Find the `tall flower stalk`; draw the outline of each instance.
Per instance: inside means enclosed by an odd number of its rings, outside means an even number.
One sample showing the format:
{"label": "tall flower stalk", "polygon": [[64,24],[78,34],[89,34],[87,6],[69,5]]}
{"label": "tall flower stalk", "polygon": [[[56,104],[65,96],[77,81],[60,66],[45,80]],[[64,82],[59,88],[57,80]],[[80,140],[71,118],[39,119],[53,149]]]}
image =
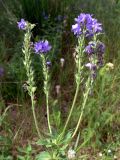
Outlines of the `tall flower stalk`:
{"label": "tall flower stalk", "polygon": [[30,96],[31,97],[32,109],[33,116],[36,129],[37,132],[40,139],[41,135],[39,129],[37,120],[35,112],[35,106],[36,102],[35,99],[35,95],[36,87],[34,79],[34,71],[32,67],[31,52],[31,31],[34,27],[36,25],[31,24],[27,22],[23,19],[22,18],[20,22],[18,22],[18,25],[19,29],[24,30],[25,30],[24,40],[23,47],[22,51],[24,55],[24,61],[23,59],[24,66],[26,70],[26,74],[28,79],[27,82],[27,89],[28,93]]}
{"label": "tall flower stalk", "polygon": [[[83,36],[87,39],[85,40],[92,40],[87,44],[89,45],[84,48],[84,54],[85,56],[89,61],[90,62],[84,65],[85,66],[89,69],[89,74],[85,84],[85,90],[83,94],[83,101],[81,106],[81,110],[77,124],[74,131],[72,135],[72,139],[75,136],[78,130],[81,123],[85,108],[88,98],[88,97],[90,93],[93,88],[93,83],[96,77],[97,71],[97,70],[101,65],[102,67],[103,61],[103,54],[105,50],[105,47],[103,43],[98,40],[97,41],[97,37],[102,31],[102,24],[97,21],[97,19],[95,19],[91,16],[93,15],[81,13],[75,20],[76,24],[72,26],[72,30],[74,33],[78,38],[78,43],[79,41],[79,37]],[[82,58],[84,57],[79,57]]]}
{"label": "tall flower stalk", "polygon": [[69,122],[72,115],[72,113],[74,109],[77,98],[79,91],[81,80],[82,68],[83,70],[82,64],[82,60],[84,59],[82,59],[84,51],[84,36],[80,36],[82,37],[79,37],[78,42],[78,46],[76,48],[76,55],[75,59],[76,69],[75,79],[76,83],[76,89],[75,94],[74,96],[72,105],[67,119],[65,125],[63,129],[63,134],[64,134],[67,128]]}
{"label": "tall flower stalk", "polygon": [[52,134],[52,131],[50,123],[50,118],[49,103],[49,75],[47,66],[46,61],[46,57],[42,54],[41,56],[43,69],[44,83],[44,92],[46,96],[46,100],[47,112],[47,118],[48,126],[50,134]]}
{"label": "tall flower stalk", "polygon": [[50,134],[52,134],[52,131],[50,122],[50,118],[49,103],[49,68],[50,62],[47,62],[47,57],[46,57],[47,55],[46,54],[49,50],[50,52],[51,46],[50,47],[49,42],[46,40],[44,41],[40,41],[35,43],[34,46],[35,53],[40,55],[42,62],[43,75],[44,79],[44,91],[46,98],[47,115],[47,118],[48,126]]}
{"label": "tall flower stalk", "polygon": [[76,127],[73,133],[72,137],[73,139],[76,134],[79,128],[82,118],[84,111],[87,101],[88,97],[91,87],[90,82],[91,84],[90,79],[90,77],[88,77],[88,79],[86,83],[85,91],[83,95],[83,103],[82,104],[81,111],[78,122],[77,123]]}
{"label": "tall flower stalk", "polygon": [[[76,69],[75,77],[76,83],[76,90],[72,105],[66,122],[63,131],[63,135],[66,130],[73,112],[77,98],[80,86],[81,81],[81,77],[85,77],[84,76],[82,73],[84,66],[88,67],[90,70],[90,78],[88,75],[88,79],[86,82],[86,86],[85,91],[83,94],[83,101],[80,116],[76,127],[72,137],[74,137],[77,131],[81,121],[86,103],[88,98],[89,93],[93,84],[93,82],[96,76],[96,71],[98,64],[98,63],[102,63],[102,60],[103,56],[101,53],[102,50],[104,53],[104,48],[103,44],[99,41],[97,41],[97,37],[102,31],[102,24],[97,21],[97,19],[93,18],[92,15],[83,13],[81,13],[75,20],[76,24],[72,25],[72,33],[73,31],[75,36],[76,35],[78,39],[78,45],[76,48],[76,55],[75,59]],[[88,58],[89,61],[90,62],[85,65],[83,63],[85,59],[84,57]],[[90,39],[89,45],[86,48],[85,45],[85,41],[87,40]],[[88,54],[85,54],[86,53]]]}

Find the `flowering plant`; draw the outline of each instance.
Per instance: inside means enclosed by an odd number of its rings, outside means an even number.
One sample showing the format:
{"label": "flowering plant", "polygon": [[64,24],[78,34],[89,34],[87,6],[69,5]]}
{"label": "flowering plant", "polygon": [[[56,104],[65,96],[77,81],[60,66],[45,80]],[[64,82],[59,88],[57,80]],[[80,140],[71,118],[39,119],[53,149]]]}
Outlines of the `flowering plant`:
{"label": "flowering plant", "polygon": [[[31,98],[33,115],[35,123],[36,129],[38,133],[40,140],[36,144],[44,145],[48,148],[49,152],[45,152],[41,154],[36,158],[39,160],[43,157],[47,156],[47,159],[55,159],[57,158],[62,159],[62,158],[66,159],[66,154],[65,150],[69,147],[69,145],[74,138],[77,137],[75,144],[76,149],[78,144],[79,138],[79,132],[78,132],[82,119],[85,110],[86,104],[90,94],[93,89],[93,85],[97,75],[97,70],[103,65],[103,61],[105,49],[105,45],[97,38],[103,32],[101,23],[99,23],[97,19],[93,18],[93,15],[89,14],[82,13],[75,19],[75,23],[72,27],[72,31],[77,38],[78,39],[78,43],[75,49],[75,76],[76,88],[75,93],[71,107],[66,121],[64,126],[60,132],[61,133],[54,134],[54,128],[51,124],[50,117],[49,99],[50,85],[49,67],[52,63],[48,61],[48,55],[47,53],[51,50],[51,46],[47,40],[41,40],[31,45],[31,31],[35,26],[31,24],[22,19],[18,24],[18,28],[25,31],[25,35],[23,48],[24,58],[24,64],[28,80],[27,83],[27,89],[29,94]],[[43,140],[40,132],[35,114],[35,102],[34,98],[36,89],[37,89],[35,84],[34,77],[34,72],[32,66],[32,61],[31,57],[32,49],[34,50],[35,54],[39,54],[42,64],[43,76],[44,80],[44,84],[43,88],[46,98],[47,118],[49,133],[49,138]],[[83,99],[82,104],[80,104],[81,107],[78,120],[75,128],[71,131],[67,131],[68,126],[75,107],[80,88],[80,85],[84,80],[85,86],[83,93]],[[71,159],[71,157],[75,158],[75,152],[71,147],[68,151],[68,158]],[[88,69],[87,76],[85,74],[86,67]],[[62,61],[62,68],[63,66],[63,59]]]}

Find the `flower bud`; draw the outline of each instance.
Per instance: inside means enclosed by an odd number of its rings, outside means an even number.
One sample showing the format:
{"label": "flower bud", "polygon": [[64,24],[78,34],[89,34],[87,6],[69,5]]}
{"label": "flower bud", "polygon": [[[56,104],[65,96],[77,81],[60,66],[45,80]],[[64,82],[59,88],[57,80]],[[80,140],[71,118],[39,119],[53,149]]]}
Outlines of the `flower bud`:
{"label": "flower bud", "polygon": [[61,67],[63,68],[65,61],[65,59],[63,58],[60,59]]}
{"label": "flower bud", "polygon": [[51,65],[51,62],[49,61],[46,62],[47,69],[50,69]]}
{"label": "flower bud", "polygon": [[56,85],[56,87],[55,87],[57,95],[61,94],[60,93],[60,85]]}

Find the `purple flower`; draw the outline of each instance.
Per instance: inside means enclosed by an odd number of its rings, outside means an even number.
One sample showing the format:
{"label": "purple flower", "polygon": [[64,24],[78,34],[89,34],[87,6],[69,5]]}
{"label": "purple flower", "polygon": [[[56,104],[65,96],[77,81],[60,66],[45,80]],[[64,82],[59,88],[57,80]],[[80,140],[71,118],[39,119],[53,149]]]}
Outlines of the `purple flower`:
{"label": "purple flower", "polygon": [[92,23],[92,19],[93,19],[91,14],[88,14],[82,13],[77,17],[79,18],[75,18],[75,21],[79,24],[83,25],[90,24]]}
{"label": "purple flower", "polygon": [[104,43],[103,43],[99,41],[97,44],[97,52],[103,54],[105,51],[105,47]]}
{"label": "purple flower", "polygon": [[99,67],[103,66],[103,56],[104,55],[98,54],[98,59],[97,63]]}
{"label": "purple flower", "polygon": [[82,13],[76,18],[75,19],[76,24],[74,25],[72,25],[72,32],[74,32],[74,35],[80,36],[81,34],[85,34],[86,37],[93,36],[95,34],[101,33],[102,31],[102,24],[97,21],[97,19],[92,18],[92,16],[93,15],[89,14]]}
{"label": "purple flower", "polygon": [[88,46],[85,47],[85,51],[88,55],[93,54],[95,53],[95,49],[96,45],[95,42],[89,42]]}
{"label": "purple flower", "polygon": [[17,22],[19,30],[20,29],[21,30],[25,30],[27,25],[27,22],[23,19],[20,20],[22,21]]}
{"label": "purple flower", "polygon": [[73,34],[78,36],[82,34],[83,33],[83,29],[86,29],[86,25],[91,24],[92,20],[92,16],[89,14],[81,13],[76,19],[75,17],[75,22],[78,22],[74,25],[72,25],[72,32],[73,32],[75,33]]}
{"label": "purple flower", "polygon": [[97,76],[97,74],[98,73],[94,72],[92,74],[92,79],[95,80]]}
{"label": "purple flower", "polygon": [[74,24],[76,25],[72,25],[72,32],[74,32],[74,35],[80,36],[78,35],[82,34],[80,25],[78,24]]}
{"label": "purple flower", "polygon": [[91,78],[94,80],[95,79],[97,74],[96,73],[97,69],[97,65],[92,63],[88,63],[85,65],[88,69],[89,68],[91,74]]}
{"label": "purple flower", "polygon": [[47,61],[46,64],[47,69],[50,69],[51,65],[51,62],[49,61]]}
{"label": "purple flower", "polygon": [[85,66],[91,70],[96,70],[96,65],[92,63],[87,63]]}
{"label": "purple flower", "polygon": [[93,34],[94,33],[98,33],[102,32],[102,24],[100,23],[98,23],[97,19],[95,19],[93,18],[92,22],[93,20],[92,25]]}
{"label": "purple flower", "polygon": [[50,46],[48,41],[46,40],[44,41],[40,41],[35,43],[34,46],[35,53],[39,54],[42,53],[47,53],[49,51],[51,51],[49,50],[53,47]]}
{"label": "purple flower", "polygon": [[80,24],[80,23],[84,24],[86,20],[86,14],[85,13],[81,13],[76,19],[75,17],[75,21]]}
{"label": "purple flower", "polygon": [[49,61],[47,61],[46,64],[47,66],[51,66],[51,62]]}
{"label": "purple flower", "polygon": [[103,43],[99,41],[97,45],[97,50],[98,62],[97,62],[99,66],[103,66],[103,55],[105,51],[105,47],[104,43]]}
{"label": "purple flower", "polygon": [[103,64],[103,54],[105,50],[105,46],[102,42],[98,41],[96,42],[90,41],[92,42],[89,42],[88,46],[85,47],[85,51],[89,56],[89,58],[93,57],[93,54],[96,54],[96,58],[98,66],[102,66]]}
{"label": "purple flower", "polygon": [[103,43],[99,41],[97,43],[93,41],[92,41],[90,42],[89,42],[88,46],[85,47],[85,52],[90,55],[91,54],[97,53],[98,54],[103,54],[105,51],[105,47],[104,43]]}
{"label": "purple flower", "polygon": [[0,68],[0,77],[3,77],[4,73],[4,70],[1,66]]}
{"label": "purple flower", "polygon": [[101,33],[102,31],[102,24],[100,23],[98,23],[97,19],[92,18],[86,25],[86,31],[87,29],[86,33],[86,37],[90,37],[94,35],[95,34]]}
{"label": "purple flower", "polygon": [[92,56],[92,54],[96,54],[96,57],[97,59],[96,58],[98,66],[102,66],[103,64],[103,54],[105,51],[105,46],[102,42],[98,41],[97,42],[97,43],[92,41],[90,42],[89,42],[88,46],[85,47],[85,52],[90,56]]}

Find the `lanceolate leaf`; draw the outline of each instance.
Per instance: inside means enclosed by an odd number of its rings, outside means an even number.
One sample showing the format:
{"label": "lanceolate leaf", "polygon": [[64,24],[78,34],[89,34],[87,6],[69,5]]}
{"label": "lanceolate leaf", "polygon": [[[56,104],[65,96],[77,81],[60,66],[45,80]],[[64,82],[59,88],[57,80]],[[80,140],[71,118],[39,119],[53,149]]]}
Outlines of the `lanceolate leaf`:
{"label": "lanceolate leaf", "polygon": [[38,155],[37,155],[35,160],[52,160],[51,156],[50,156],[49,152],[42,152]]}

